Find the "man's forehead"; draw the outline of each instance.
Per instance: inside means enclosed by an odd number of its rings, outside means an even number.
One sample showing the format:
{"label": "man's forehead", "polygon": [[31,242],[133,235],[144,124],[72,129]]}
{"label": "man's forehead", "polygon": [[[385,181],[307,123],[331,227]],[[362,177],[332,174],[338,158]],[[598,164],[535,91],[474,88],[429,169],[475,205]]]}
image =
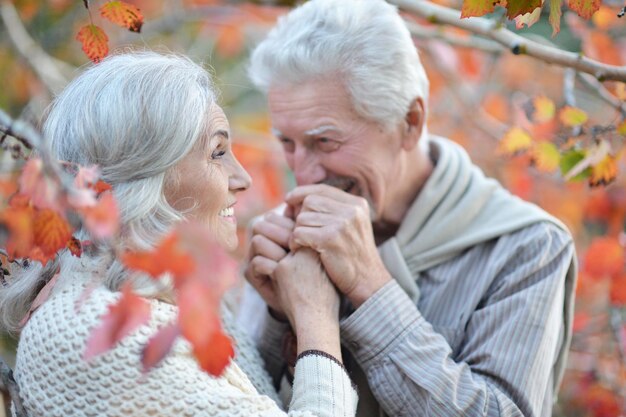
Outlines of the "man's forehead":
{"label": "man's forehead", "polygon": [[[304,135],[309,136],[315,136],[327,133],[332,131],[334,132],[338,132],[341,130],[337,126],[326,124],[325,125],[321,125],[307,130],[303,132]],[[282,132],[278,128],[273,127],[272,132],[275,136],[280,137],[284,136]]]}

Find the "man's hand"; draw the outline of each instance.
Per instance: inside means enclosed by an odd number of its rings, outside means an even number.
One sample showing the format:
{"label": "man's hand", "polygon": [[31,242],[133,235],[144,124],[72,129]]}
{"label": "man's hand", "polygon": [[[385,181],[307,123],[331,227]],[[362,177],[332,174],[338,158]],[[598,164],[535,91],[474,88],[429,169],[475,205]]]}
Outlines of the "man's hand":
{"label": "man's hand", "polygon": [[368,203],[364,198],[352,195],[328,185],[318,184],[297,187],[287,195],[286,202],[290,207],[290,211],[297,214],[290,244],[292,251],[300,247],[310,247],[319,253],[324,267],[330,278],[341,292],[347,296],[354,306],[358,307],[391,279],[377,251],[372,228]]}
{"label": "man's hand", "polygon": [[247,263],[244,274],[249,283],[255,288],[274,313],[281,317],[285,315],[277,297],[275,284],[271,277],[279,262],[288,254],[288,243],[295,223],[290,219],[273,212],[269,212],[261,220],[254,224],[252,231],[252,237],[247,259]]}

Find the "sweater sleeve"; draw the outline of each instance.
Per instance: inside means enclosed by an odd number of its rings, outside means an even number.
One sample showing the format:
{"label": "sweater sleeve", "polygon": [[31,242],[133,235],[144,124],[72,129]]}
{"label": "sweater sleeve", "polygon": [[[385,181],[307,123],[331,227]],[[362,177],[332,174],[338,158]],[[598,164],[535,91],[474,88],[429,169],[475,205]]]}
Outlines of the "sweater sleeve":
{"label": "sweater sleeve", "polygon": [[454,352],[443,335],[437,332],[395,281],[388,283],[342,323],[342,338],[366,374],[370,388],[387,414],[397,416],[544,416],[551,414],[555,360],[563,342],[564,279],[574,253],[570,236],[555,227],[541,226],[510,238],[507,255],[501,259],[503,267],[490,290],[463,328],[461,347]]}
{"label": "sweater sleeve", "polygon": [[329,358],[319,355],[303,358],[297,363],[293,402],[289,411],[285,412],[271,398],[259,394],[246,376],[235,363],[231,363],[220,377],[210,376],[199,368],[188,343],[183,340],[176,341],[171,351],[159,365],[147,373],[142,372],[140,362],[142,348],[160,327],[172,321],[176,314],[176,307],[153,300],[151,322],[139,328],[111,350],[86,363],[82,356],[90,331],[100,322],[100,318],[120,295],[104,289],[95,290],[83,304],[77,315],[74,302],[81,296],[78,289],[65,289],[51,298],[34,314],[22,333],[18,349],[15,375],[30,417],[97,416],[121,417],[130,415],[142,417],[177,416],[204,416],[229,417],[234,416],[293,417],[350,417],[356,414],[356,393],[345,370]]}

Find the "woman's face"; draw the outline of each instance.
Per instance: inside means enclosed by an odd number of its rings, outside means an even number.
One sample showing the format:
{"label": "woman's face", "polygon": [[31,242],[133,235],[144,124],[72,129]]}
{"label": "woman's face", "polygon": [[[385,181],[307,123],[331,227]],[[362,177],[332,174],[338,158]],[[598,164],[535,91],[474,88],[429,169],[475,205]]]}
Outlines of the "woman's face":
{"label": "woman's face", "polygon": [[250,187],[251,179],[232,153],[230,133],[228,120],[219,106],[213,105],[209,111],[209,130],[206,138],[200,138],[196,147],[175,166],[171,180],[168,180],[165,189],[165,197],[170,205],[185,214],[186,218],[196,220],[208,225],[219,243],[229,250],[236,248],[238,242],[237,233],[237,224],[233,207],[236,202],[236,194]]}

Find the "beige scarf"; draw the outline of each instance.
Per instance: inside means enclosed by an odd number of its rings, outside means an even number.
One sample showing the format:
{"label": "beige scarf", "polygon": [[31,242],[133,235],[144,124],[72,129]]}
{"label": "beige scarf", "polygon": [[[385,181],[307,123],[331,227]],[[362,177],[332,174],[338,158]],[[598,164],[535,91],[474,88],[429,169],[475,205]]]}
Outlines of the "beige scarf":
{"label": "beige scarf", "polygon": [[[436,165],[430,177],[409,210],[396,235],[381,245],[379,251],[386,267],[399,284],[416,303],[419,299],[419,283],[414,278],[418,273],[451,259],[471,247],[538,222],[548,221],[567,231],[561,222],[538,207],[512,195],[496,181],[485,177],[481,170],[471,162],[466,152],[458,145],[444,138],[430,136],[431,155]],[[564,314],[565,335],[564,346],[569,346],[573,313],[573,297],[577,271],[577,261],[573,258],[566,279]],[[556,369],[563,369],[567,351],[564,347],[559,353]],[[555,375],[555,388],[559,385],[563,375]]]}

